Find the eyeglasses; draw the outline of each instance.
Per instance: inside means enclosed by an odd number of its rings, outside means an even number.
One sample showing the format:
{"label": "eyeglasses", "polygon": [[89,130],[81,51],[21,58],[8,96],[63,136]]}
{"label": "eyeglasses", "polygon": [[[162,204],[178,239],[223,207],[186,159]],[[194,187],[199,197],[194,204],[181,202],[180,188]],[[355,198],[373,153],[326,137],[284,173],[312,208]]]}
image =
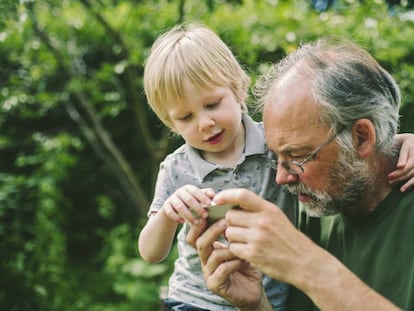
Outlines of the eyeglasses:
{"label": "eyeglasses", "polygon": [[320,150],[327,145],[333,141],[336,137],[344,128],[343,127],[338,131],[331,137],[318,147],[310,154],[303,160],[299,162],[294,160],[290,160],[281,162],[276,161],[278,160],[266,158],[270,167],[276,170],[279,164],[290,174],[296,175],[300,175],[304,173],[304,170],[303,165],[310,160],[315,158]]}

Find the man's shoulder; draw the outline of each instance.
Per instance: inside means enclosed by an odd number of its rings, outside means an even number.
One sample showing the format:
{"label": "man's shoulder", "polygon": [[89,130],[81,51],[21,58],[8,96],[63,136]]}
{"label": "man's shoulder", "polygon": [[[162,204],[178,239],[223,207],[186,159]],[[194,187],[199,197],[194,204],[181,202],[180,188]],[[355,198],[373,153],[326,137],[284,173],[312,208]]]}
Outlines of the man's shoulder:
{"label": "man's shoulder", "polygon": [[401,193],[401,204],[407,204],[414,205],[414,189],[411,189],[403,193]]}
{"label": "man's shoulder", "polygon": [[391,192],[384,200],[379,207],[384,209],[390,213],[395,214],[404,214],[408,217],[412,214],[414,218],[414,191],[410,190],[402,193],[400,190],[401,184],[394,186]]}

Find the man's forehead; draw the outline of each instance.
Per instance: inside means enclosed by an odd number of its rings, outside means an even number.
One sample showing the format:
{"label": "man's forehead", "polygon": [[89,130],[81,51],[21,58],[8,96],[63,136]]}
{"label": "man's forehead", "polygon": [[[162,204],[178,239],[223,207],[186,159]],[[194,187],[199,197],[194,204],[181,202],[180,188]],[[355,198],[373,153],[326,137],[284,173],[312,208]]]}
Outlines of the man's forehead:
{"label": "man's forehead", "polygon": [[320,119],[320,107],[315,102],[307,80],[297,79],[297,75],[290,75],[278,83],[269,94],[265,103],[263,114],[263,119],[265,128],[266,138],[270,147],[276,148],[293,143],[301,144],[301,140],[309,142],[316,130],[320,130],[322,126]]}
{"label": "man's forehead", "polygon": [[296,126],[295,122],[301,124],[314,123],[319,119],[320,111],[320,107],[315,102],[309,84],[301,81],[294,81],[285,79],[273,87],[267,97],[264,105],[263,116],[264,123],[274,123],[277,121],[277,126],[288,125]]}
{"label": "man's forehead", "polygon": [[319,140],[319,137],[324,137],[329,130],[329,127],[320,123],[311,122],[307,123],[303,122],[297,122],[294,120],[293,122],[289,122],[266,124],[265,129],[265,138],[268,145],[271,150],[279,152],[283,152],[289,150],[296,150],[309,148],[313,150],[314,143]]}

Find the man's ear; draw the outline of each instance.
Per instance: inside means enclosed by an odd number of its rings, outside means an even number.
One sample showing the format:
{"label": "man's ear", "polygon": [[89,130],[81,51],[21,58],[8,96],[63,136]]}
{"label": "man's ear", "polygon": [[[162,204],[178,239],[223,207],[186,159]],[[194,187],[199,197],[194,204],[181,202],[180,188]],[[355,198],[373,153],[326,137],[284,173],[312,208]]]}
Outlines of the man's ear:
{"label": "man's ear", "polygon": [[376,133],[375,128],[372,122],[368,119],[360,119],[355,122],[352,128],[353,136],[353,140],[356,152],[358,153],[361,158],[365,158],[374,152],[375,148],[376,138]]}

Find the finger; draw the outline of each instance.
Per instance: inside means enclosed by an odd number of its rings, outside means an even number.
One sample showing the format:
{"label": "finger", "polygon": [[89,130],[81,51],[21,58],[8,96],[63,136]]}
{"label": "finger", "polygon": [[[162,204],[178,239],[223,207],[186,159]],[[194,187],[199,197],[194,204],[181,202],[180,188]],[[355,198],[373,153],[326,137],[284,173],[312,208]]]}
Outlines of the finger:
{"label": "finger", "polygon": [[196,242],[197,240],[205,230],[207,226],[207,220],[202,220],[200,224],[195,226],[190,226],[190,229],[187,235],[186,239],[188,243],[189,244],[193,247],[196,248]]}
{"label": "finger", "polygon": [[406,164],[409,157],[410,147],[405,144],[404,143],[401,147],[399,154],[398,160],[397,163],[397,168],[403,168]]}
{"label": "finger", "polygon": [[184,218],[183,220],[175,209],[169,202],[165,202],[163,207],[162,209],[165,215],[170,219],[178,223],[183,224],[184,222]]}
{"label": "finger", "polygon": [[[201,189],[212,201],[216,193],[215,192],[212,188],[203,188],[205,189]],[[209,204],[210,206],[210,203]]]}
{"label": "finger", "polygon": [[401,133],[403,134],[398,134],[395,136],[396,144],[397,147],[400,147],[400,151],[399,158],[397,164],[397,168],[401,168],[405,166],[410,165],[406,162],[411,158],[409,157],[413,157],[414,139],[414,135],[413,135],[409,133]]}
{"label": "finger", "polygon": [[409,174],[402,169],[398,169],[388,174],[388,180],[390,184],[396,183],[396,182],[404,180],[408,178]]}
{"label": "finger", "polygon": [[208,214],[205,208],[211,204],[211,200],[209,196],[202,190],[195,186],[191,185],[187,185],[183,187],[177,192],[177,196],[189,209],[193,211],[193,215],[189,216],[186,213],[182,216],[186,216],[190,221],[199,217],[206,218]]}
{"label": "finger", "polygon": [[[226,213],[225,217],[227,226],[247,227],[252,224],[252,219],[254,216],[255,218],[257,213],[250,212],[242,210],[230,210]],[[226,229],[225,235],[227,238],[227,231]]]}
{"label": "finger", "polygon": [[243,268],[243,261],[239,259],[232,259],[234,260],[229,260],[221,263],[213,273],[205,276],[207,287],[211,290],[215,292],[220,294],[225,288],[224,284],[228,282],[231,274]]}
{"label": "finger", "polygon": [[243,243],[233,242],[229,244],[229,251],[237,257],[241,259],[249,261],[250,263],[254,265],[254,263],[248,260],[250,260],[250,259],[248,255],[247,256],[248,252],[249,245],[248,245],[245,243]]}
{"label": "finger", "polygon": [[173,211],[175,211],[179,216],[181,218],[191,223],[197,224],[197,220],[198,220],[191,212],[188,207],[178,196],[174,195],[169,199],[169,203],[171,206]]}
{"label": "finger", "polygon": [[202,265],[202,268],[204,276],[207,277],[214,274],[216,271],[223,263],[236,258],[229,250],[228,248],[220,248],[216,249],[213,249],[208,259],[205,264]]}
{"label": "finger", "polygon": [[228,248],[228,245],[218,241],[215,241],[213,244],[213,248],[216,249],[224,248]]}
{"label": "finger", "polygon": [[[190,198],[191,203],[196,203],[194,204],[199,205],[204,208],[210,205],[212,200],[210,196],[214,196],[214,190],[210,188],[202,189],[192,185],[187,185],[185,188],[186,192],[190,195],[189,200]],[[195,198],[195,202],[193,201]]]}
{"label": "finger", "polygon": [[196,241],[196,247],[200,257],[202,263],[205,264],[207,261],[213,249],[214,249],[213,244],[220,236],[224,232],[225,228],[225,221],[222,219],[211,225]]}
{"label": "finger", "polygon": [[392,184],[403,181],[407,181],[407,183],[412,184],[411,178],[412,180],[414,177],[414,169],[409,170],[405,169],[404,170],[400,169],[389,173],[388,178],[389,183]]}
{"label": "finger", "polygon": [[407,191],[412,189],[414,185],[414,178],[412,178],[406,182],[403,186],[400,187],[400,191],[403,192]]}
{"label": "finger", "polygon": [[248,228],[236,226],[227,226],[225,233],[226,239],[227,239],[229,243],[247,243],[250,236],[249,232],[250,232]]}
{"label": "finger", "polygon": [[245,189],[238,188],[236,189],[227,189],[222,191],[216,195],[214,199],[217,204],[230,204],[238,206],[244,210],[249,211],[254,211],[256,212],[262,210],[265,205],[267,201],[266,201],[256,194],[250,191]]}
{"label": "finger", "polygon": [[404,192],[410,189],[414,184],[414,169],[407,170],[406,168],[402,169],[399,169],[389,173],[388,177],[388,181],[391,185],[396,183],[405,181],[405,182],[400,188],[400,192]]}

